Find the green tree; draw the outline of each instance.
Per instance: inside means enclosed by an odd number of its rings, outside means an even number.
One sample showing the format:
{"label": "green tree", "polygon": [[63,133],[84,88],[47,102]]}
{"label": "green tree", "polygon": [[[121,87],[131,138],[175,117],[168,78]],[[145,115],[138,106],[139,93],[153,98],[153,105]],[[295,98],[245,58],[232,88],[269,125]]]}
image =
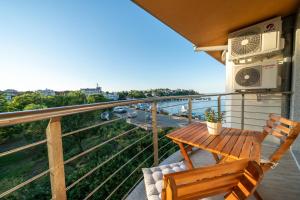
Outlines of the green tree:
{"label": "green tree", "polygon": [[87,102],[87,99],[85,94],[79,91],[73,91],[69,92],[65,97],[64,95],[63,101],[63,105],[60,106],[72,105],[76,105],[83,104]]}
{"label": "green tree", "polygon": [[9,106],[9,110],[12,111],[20,111],[24,110],[25,107],[30,104],[35,104],[42,105],[43,103],[43,97],[40,93],[34,92],[26,92],[26,93],[19,95],[13,98],[13,99]]}
{"label": "green tree", "polygon": [[126,100],[127,95],[128,97],[128,92],[126,91],[121,91],[123,92],[118,92],[119,100]]}
{"label": "green tree", "polygon": [[143,91],[133,90],[131,90],[128,94],[129,97],[134,98],[146,98],[146,97]]}
{"label": "green tree", "polygon": [[8,103],[4,95],[0,93],[0,112],[6,112],[7,110]]}
{"label": "green tree", "polygon": [[91,95],[87,97],[87,102],[90,103],[92,103],[105,102],[109,101],[109,100],[105,98],[102,94],[93,94],[95,95]]}

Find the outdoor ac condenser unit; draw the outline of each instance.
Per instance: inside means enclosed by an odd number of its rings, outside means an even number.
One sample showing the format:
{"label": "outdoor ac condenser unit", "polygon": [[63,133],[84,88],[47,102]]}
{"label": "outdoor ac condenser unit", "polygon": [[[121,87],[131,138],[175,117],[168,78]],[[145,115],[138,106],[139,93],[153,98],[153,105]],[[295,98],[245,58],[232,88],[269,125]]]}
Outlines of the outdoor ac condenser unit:
{"label": "outdoor ac condenser unit", "polygon": [[249,63],[258,60],[254,58],[269,55],[279,52],[284,48],[284,40],[281,36],[282,28],[282,22],[280,17],[278,17],[252,26],[251,26],[229,34],[228,45],[229,59],[237,63]]}
{"label": "outdoor ac condenser unit", "polygon": [[264,89],[274,89],[278,87],[277,81],[278,79],[278,65],[276,60],[268,60],[270,61],[259,62],[250,64],[238,65],[234,66],[233,69],[233,89],[236,90],[243,90]]}

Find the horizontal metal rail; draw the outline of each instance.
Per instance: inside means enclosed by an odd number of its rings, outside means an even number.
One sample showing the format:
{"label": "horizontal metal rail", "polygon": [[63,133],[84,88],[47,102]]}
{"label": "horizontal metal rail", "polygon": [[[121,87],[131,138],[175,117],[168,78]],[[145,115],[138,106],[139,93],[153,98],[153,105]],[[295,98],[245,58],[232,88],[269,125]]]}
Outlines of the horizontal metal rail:
{"label": "horizontal metal rail", "polygon": [[163,154],[159,159],[160,162],[162,158],[166,155],[168,154],[166,153],[168,153],[173,149],[177,147],[178,146],[173,146],[175,147],[172,147]]}
{"label": "horizontal metal rail", "polygon": [[131,132],[135,130],[139,129],[139,127],[134,127],[136,128],[133,128],[118,135],[114,137],[109,139],[102,143],[88,149],[73,157],[72,157],[64,162],[64,164],[66,164],[73,161],[74,160],[85,155],[90,152],[110,142]]}
{"label": "horizontal metal rail", "polygon": [[[245,107],[249,106],[252,107],[279,107],[279,108],[282,106],[274,106],[260,105],[251,105],[245,104]],[[243,105],[235,104],[230,104],[226,105],[227,104],[223,105],[226,107],[227,106],[238,106],[239,107]]]}
{"label": "horizontal metal rail", "polygon": [[186,103],[178,104],[167,106],[159,107],[160,109],[173,107],[185,105],[189,104],[188,103],[187,101]]}
{"label": "horizontal metal rail", "polygon": [[[22,123],[31,122],[41,120],[49,119],[55,117],[60,117],[80,113],[97,110],[106,109],[118,106],[124,106],[141,103],[149,103],[155,101],[159,101],[177,99],[186,99],[190,98],[195,99],[203,97],[218,96],[238,95],[245,94],[266,94],[266,92],[247,92],[245,93],[221,93],[196,95],[174,96],[157,97],[153,98],[149,98],[134,100],[116,101],[110,102],[106,102],[90,104],[79,105],[59,107],[35,110],[14,112],[0,113],[0,127]],[[268,92],[268,94],[293,94],[290,92]]]}
{"label": "horizontal metal rail", "polygon": [[219,107],[217,106],[205,106],[207,107],[194,108],[191,110],[198,110],[208,108]]}
{"label": "horizontal metal rail", "polygon": [[129,193],[131,193],[136,186],[140,183],[143,178],[143,174],[135,183],[126,193],[122,198],[122,200],[126,199],[128,197]]}
{"label": "horizontal metal rail", "polygon": [[41,144],[44,144],[48,141],[45,139],[34,143],[33,143],[23,146],[9,150],[2,153],[0,153],[0,158],[4,156],[9,155],[13,153],[19,152],[20,151],[25,150],[29,148],[31,148],[37,146]]}
{"label": "horizontal metal rail", "polygon": [[[275,101],[279,100],[277,101],[281,100],[284,100],[284,98],[273,98],[275,99],[271,98],[266,98],[268,99],[265,98],[260,99],[263,100],[277,100]],[[233,99],[229,99],[225,98],[227,99],[222,99],[222,101],[233,100],[239,100],[240,101],[244,99],[237,99],[231,98]],[[246,98],[243,100],[247,101],[245,100],[252,100],[256,101],[259,99],[252,99]]]}
{"label": "horizontal metal rail", "polygon": [[[264,127],[264,126],[256,124],[252,124],[244,123],[244,125],[255,126],[260,127]],[[225,122],[228,123],[241,124],[243,123],[235,122],[229,121],[231,122]]]}
{"label": "horizontal metal rail", "polygon": [[171,141],[169,142],[160,148],[159,147],[159,151],[167,146],[173,142],[174,141]]}
{"label": "horizontal metal rail", "polygon": [[[44,144],[48,141],[46,139],[30,144],[20,147],[9,150],[5,152],[0,153],[0,157],[1,157],[15,153],[30,148],[37,146],[41,144]],[[113,122],[118,121],[126,118],[118,118],[116,119],[99,123],[98,124],[87,127],[70,132],[62,134],[62,137],[68,136],[77,133],[90,129],[103,125],[108,124]]]}
{"label": "horizontal metal rail", "polygon": [[90,193],[83,199],[86,200],[89,198],[104,185],[109,180],[114,176],[122,169],[128,164],[140,155],[148,148],[151,147],[149,146],[146,148],[142,150],[144,151],[141,151],[134,156],[130,159],[124,164],[120,167],[113,173],[107,178],[98,186]]}
{"label": "horizontal metal rail", "polygon": [[8,190],[3,193],[0,194],[0,198],[2,198],[11,193],[29,184],[37,179],[38,179],[44,176],[50,172],[49,168],[48,170],[45,171],[27,180]]}
{"label": "horizontal metal rail", "polygon": [[[263,112],[249,111],[245,110],[244,113],[249,113],[260,114],[264,114],[269,115],[270,113]],[[236,112],[241,113],[241,110],[225,110],[224,112],[228,113],[229,112]],[[273,114],[280,115],[280,113],[272,112]]]}
{"label": "horizontal metal rail", "polygon": [[[244,117],[244,119],[256,120],[261,121],[265,121],[268,119],[254,118],[248,117]],[[227,116],[227,115],[225,117],[239,118],[243,118],[240,116],[231,116],[233,115]]]}
{"label": "horizontal metal rail", "polygon": [[[131,144],[127,146],[123,149],[117,153],[112,156],[108,159],[103,162],[99,165],[98,165],[92,169],[84,175],[75,181],[66,188],[67,191],[72,188],[81,181],[90,175],[103,166],[107,163],[115,158],[136,144],[141,141],[148,136],[150,136],[151,135],[148,135],[144,136],[138,140]],[[153,145],[152,143],[145,148],[147,148]]]}
{"label": "horizontal metal rail", "polygon": [[134,168],[136,169],[132,171],[120,184],[111,192],[110,191],[110,195],[109,195],[104,199],[106,200],[110,198],[125,182],[139,169],[140,169],[140,167],[146,163],[149,159],[153,157],[154,154],[152,153],[149,157],[144,160],[137,168]]}
{"label": "horizontal metal rail", "polygon": [[216,99],[212,99],[214,100],[193,100],[192,103],[198,103],[209,102],[213,101],[215,102],[219,101]]}
{"label": "horizontal metal rail", "polygon": [[125,117],[121,117],[116,119],[111,120],[98,123],[97,124],[86,127],[76,130],[66,133],[62,134],[62,138],[63,137],[71,135],[87,130],[103,125],[109,124],[113,122],[118,121],[122,119],[125,119]]}

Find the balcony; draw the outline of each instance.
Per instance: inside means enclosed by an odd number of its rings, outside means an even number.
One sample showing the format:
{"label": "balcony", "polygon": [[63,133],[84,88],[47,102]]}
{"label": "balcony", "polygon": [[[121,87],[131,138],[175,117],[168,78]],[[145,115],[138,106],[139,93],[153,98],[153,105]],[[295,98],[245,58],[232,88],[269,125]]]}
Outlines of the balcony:
{"label": "balcony", "polygon": [[[212,108],[219,112],[225,113],[223,126],[251,130],[262,130],[269,113],[287,116],[286,106],[289,102],[292,92],[271,92],[269,93],[237,93],[158,97],[154,98],[91,104],[0,114],[0,125],[2,130],[10,131],[19,126],[29,127],[37,127],[41,129],[34,142],[30,143],[25,139],[14,143],[14,148],[6,144],[2,144],[0,156],[1,166],[1,185],[0,198],[9,199],[130,199],[145,199],[145,193],[141,168],[183,160],[177,146],[164,136],[173,129],[188,125],[189,123],[202,121],[204,111],[208,108]],[[300,180],[298,163],[300,159],[298,151],[293,147],[283,158],[275,169],[265,175],[263,182],[258,190],[265,199],[297,199],[300,194],[298,187]],[[99,120],[86,124],[80,124],[80,119],[92,115],[99,116],[101,112],[109,110],[118,106],[125,106],[128,111],[137,112],[137,117],[133,118],[123,113],[114,113],[111,119],[107,121]],[[214,163],[213,157],[205,151],[198,149],[194,149],[191,157],[196,166],[203,166]],[[263,145],[262,155],[267,156],[278,142],[268,138]],[[145,104],[151,105],[151,109],[140,110],[134,105]],[[182,113],[182,106],[187,109]]]}

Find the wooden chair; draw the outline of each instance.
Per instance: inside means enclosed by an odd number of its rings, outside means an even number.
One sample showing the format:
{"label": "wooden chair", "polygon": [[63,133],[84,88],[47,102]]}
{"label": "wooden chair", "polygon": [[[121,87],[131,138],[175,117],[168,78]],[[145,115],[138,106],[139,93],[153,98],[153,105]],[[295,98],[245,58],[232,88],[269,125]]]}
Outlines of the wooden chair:
{"label": "wooden chair", "polygon": [[281,158],[291,146],[298,136],[300,132],[300,123],[272,114],[270,114],[265,126],[263,130],[261,140],[263,141],[268,134],[272,135],[280,139],[281,143],[279,147],[271,154],[267,160],[261,160],[261,166],[264,172],[276,167],[276,166]]}
{"label": "wooden chair", "polygon": [[240,160],[227,163],[225,163],[207,167],[203,167],[185,171],[168,174],[164,175],[163,180],[163,187],[161,195],[161,200],[194,200],[226,193],[224,199],[246,199],[252,195],[258,185],[261,181],[263,174],[261,167],[254,161]]}

